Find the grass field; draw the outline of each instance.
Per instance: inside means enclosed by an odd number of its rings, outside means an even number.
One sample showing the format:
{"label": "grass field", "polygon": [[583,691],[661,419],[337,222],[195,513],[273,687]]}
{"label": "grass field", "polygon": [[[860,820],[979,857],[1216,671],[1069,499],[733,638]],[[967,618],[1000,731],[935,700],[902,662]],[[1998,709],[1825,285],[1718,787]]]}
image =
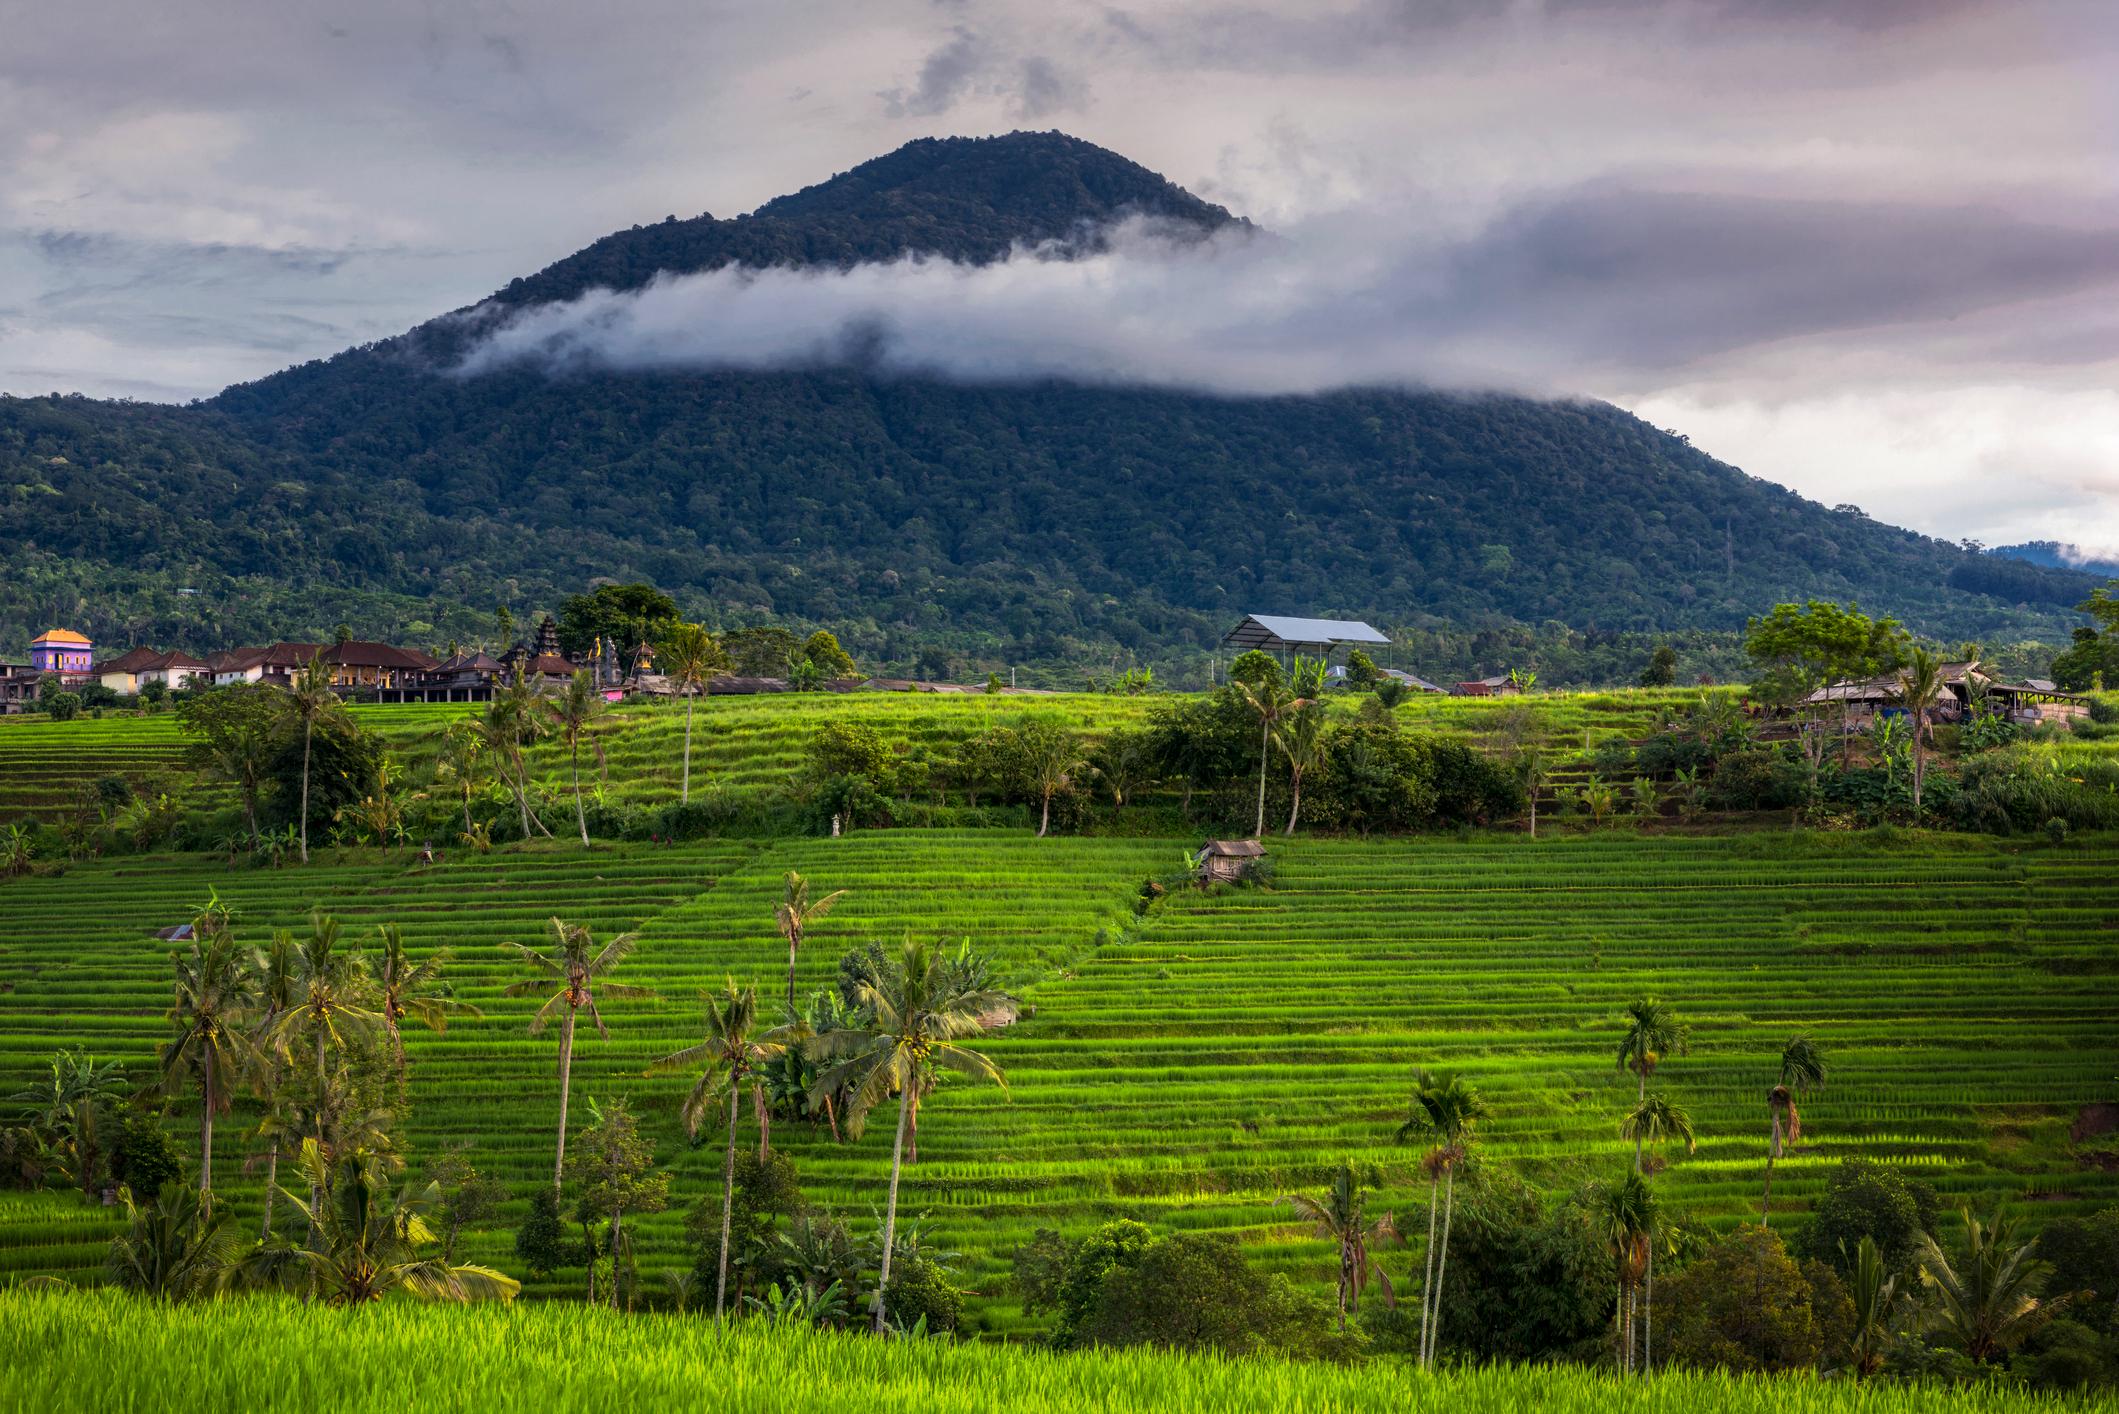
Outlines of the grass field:
{"label": "grass field", "polygon": [[[802,985],[820,984],[854,941],[965,937],[1001,958],[1028,1003],[1024,1019],[986,1044],[1010,1075],[1010,1093],[949,1086],[922,1110],[919,1164],[907,1172],[905,1204],[958,1252],[980,1326],[1005,1333],[1023,1320],[1005,1281],[1009,1251],[1042,1224],[1077,1233],[1113,1215],[1240,1234],[1260,1262],[1325,1285],[1329,1254],[1270,1204],[1347,1157],[1387,1166],[1393,1204],[1414,1196],[1413,1155],[1389,1143],[1414,1066],[1461,1070],[1494,1101],[1483,1152],[1555,1187],[1619,1172],[1626,1152],[1615,1130],[1632,1090],[1612,1069],[1619,1007],[1640,992],[1661,993],[1695,1024],[1692,1053],[1668,1061],[1657,1082],[1690,1110],[1703,1142],[1696,1157],[1674,1156],[1667,1192],[1699,1220],[1727,1225],[1756,1210],[1770,1069],[1789,1034],[1808,1030],[1829,1048],[1832,1080],[1805,1108],[1805,1144],[1776,1178],[1776,1220],[1794,1220],[1839,1158],[1856,1152],[1909,1166],[1952,1198],[2010,1197],[2034,1219],[2119,1202],[2119,1178],[2074,1158],[2065,1131],[2078,1106],[2112,1098],[2119,1059],[2111,999],[2119,961],[2119,848],[2106,838],[2053,846],[1907,834],[1423,839],[1277,843],[1273,888],[1173,896],[1140,921],[1131,907],[1142,877],[1170,869],[1193,840],[1047,839],[993,830],[463,855],[428,868],[366,852],[328,853],[310,870],[232,871],[197,857],[112,858],[0,886],[0,1095],[57,1046],[79,1042],[144,1071],[166,996],[166,948],[148,938],[218,889],[252,939],[327,908],[357,937],[400,922],[415,952],[452,946],[460,992],[487,1016],[411,1038],[415,1153],[463,1140],[523,1198],[548,1174],[556,1103],[553,1043],[522,1035],[535,1001],[498,995],[514,973],[499,944],[533,940],[550,914],[644,937],[622,974],[665,1000],[610,1005],[611,1043],[582,1043],[574,1096],[633,1095],[678,1174],[678,1209],[718,1184],[718,1152],[685,1150],[674,1117],[685,1082],[639,1078],[645,1062],[696,1037],[695,989],[731,975],[776,994],[786,959],[769,910],[787,868],[850,894],[805,947]],[[0,1198],[0,1274],[93,1273],[113,1220],[60,1194]],[[881,1200],[890,1126],[849,1147],[785,1123],[774,1138],[796,1158],[809,1197],[864,1221]],[[687,1265],[675,1209],[638,1229],[643,1272]],[[240,1124],[222,1125],[216,1171],[250,1213],[258,1192],[240,1172]],[[493,1231],[471,1254],[513,1268],[507,1231]]]}
{"label": "grass field", "polygon": [[1969,1388],[1674,1371],[1631,1381],[1584,1369],[1488,1368],[1427,1375],[1401,1368],[1193,1358],[1135,1350],[1061,1355],[1013,1346],[899,1342],[747,1323],[720,1330],[699,1316],[623,1316],[573,1305],[437,1308],[398,1303],[347,1312],[261,1299],[202,1306],[158,1307],[112,1294],[0,1293],[0,1354],[6,1407],[51,1414],[184,1408],[200,1411],[434,1409],[632,1410],[683,1407],[752,1411],[901,1411],[905,1414],[1068,1411],[1387,1411],[1693,1414],[1964,1414],[2091,1407],[1990,1386]]}

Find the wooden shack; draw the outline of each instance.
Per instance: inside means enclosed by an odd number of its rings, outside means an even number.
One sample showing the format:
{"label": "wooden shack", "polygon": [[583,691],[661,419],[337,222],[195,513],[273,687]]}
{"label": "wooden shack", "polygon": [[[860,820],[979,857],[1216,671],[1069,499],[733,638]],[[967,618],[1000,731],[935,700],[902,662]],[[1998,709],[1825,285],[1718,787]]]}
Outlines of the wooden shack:
{"label": "wooden shack", "polygon": [[1254,861],[1264,858],[1266,853],[1261,843],[1255,840],[1209,840],[1202,850],[1199,878],[1202,885],[1239,882],[1253,866]]}

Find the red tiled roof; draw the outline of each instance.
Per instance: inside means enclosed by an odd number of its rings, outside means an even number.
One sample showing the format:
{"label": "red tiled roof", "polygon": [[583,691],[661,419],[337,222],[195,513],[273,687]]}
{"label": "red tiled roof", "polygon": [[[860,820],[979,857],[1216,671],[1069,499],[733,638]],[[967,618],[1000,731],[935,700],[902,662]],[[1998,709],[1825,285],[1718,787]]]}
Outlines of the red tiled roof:
{"label": "red tiled roof", "polygon": [[325,648],[321,655],[326,662],[338,665],[413,670],[426,670],[436,666],[436,660],[425,653],[378,642],[351,640]]}
{"label": "red tiled roof", "polygon": [[161,655],[151,647],[142,646],[133,648],[114,658],[94,665],[92,671],[96,673],[135,673],[153,664]]}

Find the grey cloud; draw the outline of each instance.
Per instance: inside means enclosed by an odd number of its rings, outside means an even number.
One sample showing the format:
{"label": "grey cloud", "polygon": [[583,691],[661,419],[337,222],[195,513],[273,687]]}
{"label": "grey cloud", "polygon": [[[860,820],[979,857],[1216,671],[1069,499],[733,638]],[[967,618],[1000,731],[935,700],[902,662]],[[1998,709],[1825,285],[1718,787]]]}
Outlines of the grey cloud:
{"label": "grey cloud", "polygon": [[1086,106],[1087,85],[1049,55],[1034,54],[1018,59],[1011,57],[1006,47],[961,25],[951,30],[947,39],[926,56],[913,86],[892,88],[879,94],[886,112],[893,118],[941,116],[972,98],[1001,99],[1013,118],[1034,121]]}
{"label": "grey cloud", "polygon": [[987,47],[970,31],[960,27],[924,60],[916,85],[911,90],[895,89],[883,94],[886,110],[893,116],[931,116],[947,112],[969,88],[974,77],[988,61]]}

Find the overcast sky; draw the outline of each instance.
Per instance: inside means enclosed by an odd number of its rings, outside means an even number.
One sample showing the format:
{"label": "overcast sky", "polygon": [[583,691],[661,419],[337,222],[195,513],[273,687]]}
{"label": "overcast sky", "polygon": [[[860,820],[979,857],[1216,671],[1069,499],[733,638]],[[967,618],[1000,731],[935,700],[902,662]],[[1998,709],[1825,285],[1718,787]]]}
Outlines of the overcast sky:
{"label": "overcast sky", "polygon": [[[1091,278],[1132,333],[1122,349],[1105,326],[1076,352],[1143,377],[1258,389],[1395,375],[1609,398],[1755,474],[1943,536],[2064,539],[2119,553],[2119,6],[2105,0],[1443,0],[1077,5],[1048,0],[810,3],[209,0],[169,7],[136,0],[0,1],[0,390],[182,399],[399,330],[481,296],[612,229],[673,214],[733,215],[922,135],[1057,127],[1118,151],[1285,236],[1273,250],[1183,262],[1151,250]],[[1081,281],[924,273],[908,301],[945,337],[1082,317]],[[760,289],[737,320],[713,288],[674,291],[657,318],[710,317],[724,330],[771,328],[769,297],[824,320],[836,301],[887,299],[867,281]]]}

